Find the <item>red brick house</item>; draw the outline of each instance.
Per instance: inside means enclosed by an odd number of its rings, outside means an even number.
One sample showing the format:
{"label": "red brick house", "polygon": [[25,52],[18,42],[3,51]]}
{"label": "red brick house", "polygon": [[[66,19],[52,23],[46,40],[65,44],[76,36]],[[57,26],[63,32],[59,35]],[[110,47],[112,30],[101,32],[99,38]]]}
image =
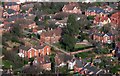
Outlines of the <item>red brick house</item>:
{"label": "red brick house", "polygon": [[93,23],[97,25],[97,24],[102,23],[100,24],[104,25],[111,22],[107,15],[97,15],[94,19]]}
{"label": "red brick house", "polygon": [[51,48],[49,46],[45,45],[42,46],[38,45],[33,47],[25,46],[20,46],[18,55],[21,57],[25,57],[29,58],[41,56],[50,55],[51,51]]}
{"label": "red brick house", "polygon": [[93,34],[92,37],[92,39],[103,43],[111,43],[114,39],[115,41],[114,35],[110,33],[105,34],[103,33],[104,34],[100,33],[96,33],[98,34]]}
{"label": "red brick house", "polygon": [[83,12],[81,12],[79,4],[75,2],[70,2],[69,4],[65,5],[64,6],[62,9],[63,12],[70,13],[81,14]]}
{"label": "red brick house", "polygon": [[110,18],[111,19],[111,23],[114,27],[118,27],[119,26],[120,28],[120,11],[117,12],[113,14],[112,15]]}
{"label": "red brick house", "polygon": [[43,42],[54,43],[59,42],[59,41],[61,37],[62,29],[60,28],[55,28],[57,29],[50,30],[46,32],[42,32],[40,36],[40,41]]}
{"label": "red brick house", "polygon": [[20,9],[20,4],[18,4],[15,2],[7,2],[4,4],[4,8],[7,9],[11,9],[17,11],[21,10]]}

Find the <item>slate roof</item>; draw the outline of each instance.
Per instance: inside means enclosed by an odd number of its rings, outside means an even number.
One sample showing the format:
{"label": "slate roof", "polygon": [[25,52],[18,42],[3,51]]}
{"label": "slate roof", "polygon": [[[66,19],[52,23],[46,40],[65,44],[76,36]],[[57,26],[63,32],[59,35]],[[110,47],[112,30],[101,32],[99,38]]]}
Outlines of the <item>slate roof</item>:
{"label": "slate roof", "polygon": [[72,60],[73,56],[68,55],[61,53],[62,54],[57,54],[59,59],[64,62],[71,61],[71,58]]}
{"label": "slate roof", "polygon": [[7,21],[9,22],[13,21],[17,19],[24,18],[25,16],[26,15],[18,14],[17,15],[13,15],[8,18]]}
{"label": "slate roof", "polygon": [[[16,22],[18,21],[21,26],[25,26],[33,23],[35,22],[32,20],[25,19],[21,18],[22,19],[17,19]],[[21,22],[21,23],[20,24],[20,22]]]}
{"label": "slate roof", "polygon": [[98,14],[102,12],[103,13],[108,13],[104,11],[106,10],[101,9],[103,8],[95,7],[90,7],[86,10],[92,12],[94,12],[98,13]]}
{"label": "slate roof", "polygon": [[8,2],[4,5],[10,6],[15,5],[19,5],[15,2]]}
{"label": "slate roof", "polygon": [[69,16],[70,14],[71,13],[62,12],[58,12],[60,13],[56,13],[54,16],[54,19],[60,18],[64,18]]}
{"label": "slate roof", "polygon": [[[100,36],[104,36],[105,34],[100,33],[94,33],[94,35]],[[105,33],[107,34],[106,35],[110,36],[114,36],[114,34],[110,33]]]}
{"label": "slate roof", "polygon": [[6,10],[8,14],[11,14],[16,12],[17,11],[10,9],[8,9]]}
{"label": "slate roof", "polygon": [[56,28],[56,29],[45,32],[42,32],[41,35],[44,35],[46,37],[52,37],[55,33],[55,36],[61,36],[62,30],[61,28]]}
{"label": "slate roof", "polygon": [[[88,65],[83,68],[88,70],[88,75],[90,72],[94,72],[92,73],[95,74],[101,69],[97,69],[97,67],[89,65],[91,64],[89,63]],[[99,75],[100,73],[103,74],[103,71],[101,71],[100,70]]]}
{"label": "slate roof", "polygon": [[80,68],[84,66],[82,60],[77,59],[76,62],[76,67]]}
{"label": "slate roof", "polygon": [[45,47],[46,45],[41,46],[39,45],[35,45],[37,46],[32,47],[36,49],[41,49]]}
{"label": "slate roof", "polygon": [[41,46],[40,45],[34,46],[28,46],[22,45],[18,48],[20,49],[24,49],[22,50],[28,51],[31,47],[35,49],[42,49],[46,46],[45,45]]}
{"label": "slate roof", "polygon": [[27,51],[32,47],[28,46],[22,45],[18,48],[26,51]]}
{"label": "slate roof", "polygon": [[108,36],[113,36],[115,35],[111,33],[107,33]]}

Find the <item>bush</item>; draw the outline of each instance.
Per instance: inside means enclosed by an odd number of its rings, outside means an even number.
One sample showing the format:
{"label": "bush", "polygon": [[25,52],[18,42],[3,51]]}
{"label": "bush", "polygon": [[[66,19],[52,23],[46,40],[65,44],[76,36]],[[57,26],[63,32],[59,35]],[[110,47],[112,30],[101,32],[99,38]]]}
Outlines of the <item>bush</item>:
{"label": "bush", "polygon": [[110,51],[106,48],[102,48],[100,51],[100,53],[104,54],[108,54],[109,52]]}
{"label": "bush", "polygon": [[87,19],[89,20],[93,20],[95,16],[88,16]]}

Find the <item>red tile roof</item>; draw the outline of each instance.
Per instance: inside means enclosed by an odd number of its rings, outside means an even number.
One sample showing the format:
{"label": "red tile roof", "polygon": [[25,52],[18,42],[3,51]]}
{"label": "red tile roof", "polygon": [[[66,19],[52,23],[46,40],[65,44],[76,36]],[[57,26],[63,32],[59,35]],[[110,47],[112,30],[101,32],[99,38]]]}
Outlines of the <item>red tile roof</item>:
{"label": "red tile roof", "polygon": [[78,7],[79,9],[79,4],[75,2],[72,2],[68,4],[63,7],[63,9],[68,10],[73,10],[75,8],[73,7]]}
{"label": "red tile roof", "polygon": [[104,22],[104,20],[107,21],[108,19],[108,17],[106,16],[98,16],[100,15],[96,16],[94,20],[97,22]]}
{"label": "red tile roof", "polygon": [[[112,21],[111,22],[116,24],[119,24],[120,25],[120,11],[117,12],[113,14],[112,14],[111,19],[112,19]],[[113,20],[115,20],[114,22]],[[117,21],[117,22],[116,22]]]}

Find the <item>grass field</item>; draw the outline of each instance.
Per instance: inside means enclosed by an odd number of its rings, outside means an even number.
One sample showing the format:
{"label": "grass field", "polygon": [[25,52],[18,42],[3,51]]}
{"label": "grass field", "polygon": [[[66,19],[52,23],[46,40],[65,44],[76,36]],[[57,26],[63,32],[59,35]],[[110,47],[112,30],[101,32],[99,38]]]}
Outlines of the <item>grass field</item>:
{"label": "grass field", "polygon": [[12,65],[14,64],[10,61],[6,60],[2,60],[2,64],[4,65],[4,68],[10,68],[11,64]]}
{"label": "grass field", "polygon": [[78,44],[76,44],[75,47],[75,49],[82,48],[88,47],[86,45]]}

